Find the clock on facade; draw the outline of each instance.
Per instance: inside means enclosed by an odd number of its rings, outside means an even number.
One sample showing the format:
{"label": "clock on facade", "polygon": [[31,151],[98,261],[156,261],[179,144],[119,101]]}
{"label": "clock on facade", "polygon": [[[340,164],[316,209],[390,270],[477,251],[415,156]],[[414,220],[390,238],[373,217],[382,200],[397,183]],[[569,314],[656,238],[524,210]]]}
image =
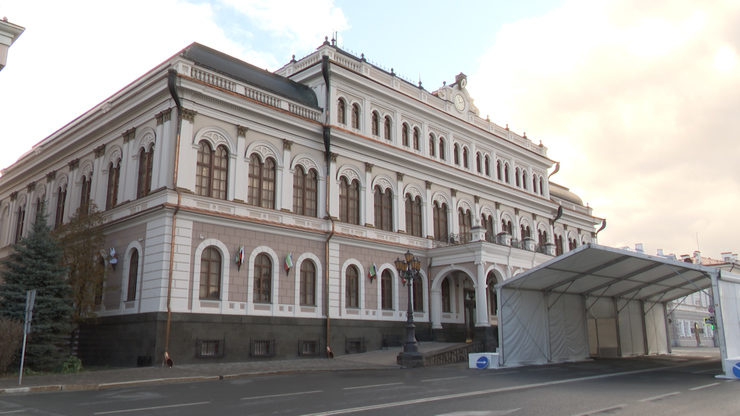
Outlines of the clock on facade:
{"label": "clock on facade", "polygon": [[454,102],[455,108],[459,111],[463,111],[465,107],[465,102],[463,97],[461,94],[457,94],[454,98]]}

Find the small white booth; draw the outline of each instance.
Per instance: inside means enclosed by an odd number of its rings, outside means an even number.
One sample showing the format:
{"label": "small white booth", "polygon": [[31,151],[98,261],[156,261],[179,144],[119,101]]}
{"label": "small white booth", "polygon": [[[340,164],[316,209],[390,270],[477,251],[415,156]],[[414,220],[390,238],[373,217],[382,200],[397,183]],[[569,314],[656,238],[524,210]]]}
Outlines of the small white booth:
{"label": "small white booth", "polygon": [[712,295],[723,369],[725,377],[740,378],[740,349],[740,275],[713,268],[592,244],[586,244],[497,285],[499,330],[499,366],[514,366],[583,360],[593,356],[619,357],[670,353],[670,344],[666,303],[700,290],[706,290]]}

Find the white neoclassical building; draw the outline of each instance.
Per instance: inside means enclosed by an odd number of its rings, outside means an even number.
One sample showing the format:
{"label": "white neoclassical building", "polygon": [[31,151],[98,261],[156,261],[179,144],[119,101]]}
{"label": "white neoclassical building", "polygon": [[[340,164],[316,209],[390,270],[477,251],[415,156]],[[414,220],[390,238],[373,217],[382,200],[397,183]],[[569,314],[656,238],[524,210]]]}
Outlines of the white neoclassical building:
{"label": "white neoclassical building", "polygon": [[348,53],[327,40],[312,53],[271,73],[196,43],[189,46],[44,140],[2,173],[0,180],[0,258],[8,257],[13,243],[26,233],[41,201],[45,201],[51,226],[66,222],[77,209],[88,209],[91,201],[104,212],[106,243],[99,251],[108,264],[96,319],[81,329],[80,354],[85,361],[143,365],[160,360],[166,350],[179,362],[209,359],[242,360],[252,357],[291,357],[323,354],[329,346],[336,355],[396,343],[403,335],[407,304],[406,289],[392,262],[408,250],[421,259],[421,271],[413,286],[412,302],[419,340],[475,340],[495,342],[497,304],[492,286],[561,253],[595,240],[597,219],[575,194],[549,180],[557,169],[544,146],[480,117],[462,75],[431,92]]}

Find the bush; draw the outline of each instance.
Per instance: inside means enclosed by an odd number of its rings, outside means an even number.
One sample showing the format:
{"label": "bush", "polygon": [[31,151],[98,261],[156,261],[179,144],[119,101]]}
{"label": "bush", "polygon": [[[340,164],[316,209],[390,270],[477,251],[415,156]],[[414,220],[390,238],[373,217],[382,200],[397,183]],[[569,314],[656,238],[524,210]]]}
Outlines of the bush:
{"label": "bush", "polygon": [[0,373],[4,373],[7,370],[8,366],[19,358],[23,332],[22,324],[21,322],[4,317],[0,317],[0,334],[3,334],[0,338]]}
{"label": "bush", "polygon": [[82,362],[78,357],[74,356],[70,356],[62,363],[61,372],[64,373],[77,373],[81,371],[82,367]]}

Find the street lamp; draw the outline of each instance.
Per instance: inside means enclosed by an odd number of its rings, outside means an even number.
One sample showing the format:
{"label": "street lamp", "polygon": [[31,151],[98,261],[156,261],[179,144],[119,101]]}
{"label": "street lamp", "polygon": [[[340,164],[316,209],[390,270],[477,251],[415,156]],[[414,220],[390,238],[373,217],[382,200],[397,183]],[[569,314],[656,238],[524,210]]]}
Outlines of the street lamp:
{"label": "street lamp", "polygon": [[406,333],[406,339],[403,348],[403,352],[398,355],[397,362],[404,367],[417,367],[422,365],[422,357],[418,350],[415,334],[415,328],[413,316],[412,299],[412,289],[413,279],[419,275],[420,268],[420,260],[408,251],[404,255],[404,259],[397,258],[395,262],[395,266],[400,276],[404,281],[407,287],[407,302],[408,308],[407,312]]}

